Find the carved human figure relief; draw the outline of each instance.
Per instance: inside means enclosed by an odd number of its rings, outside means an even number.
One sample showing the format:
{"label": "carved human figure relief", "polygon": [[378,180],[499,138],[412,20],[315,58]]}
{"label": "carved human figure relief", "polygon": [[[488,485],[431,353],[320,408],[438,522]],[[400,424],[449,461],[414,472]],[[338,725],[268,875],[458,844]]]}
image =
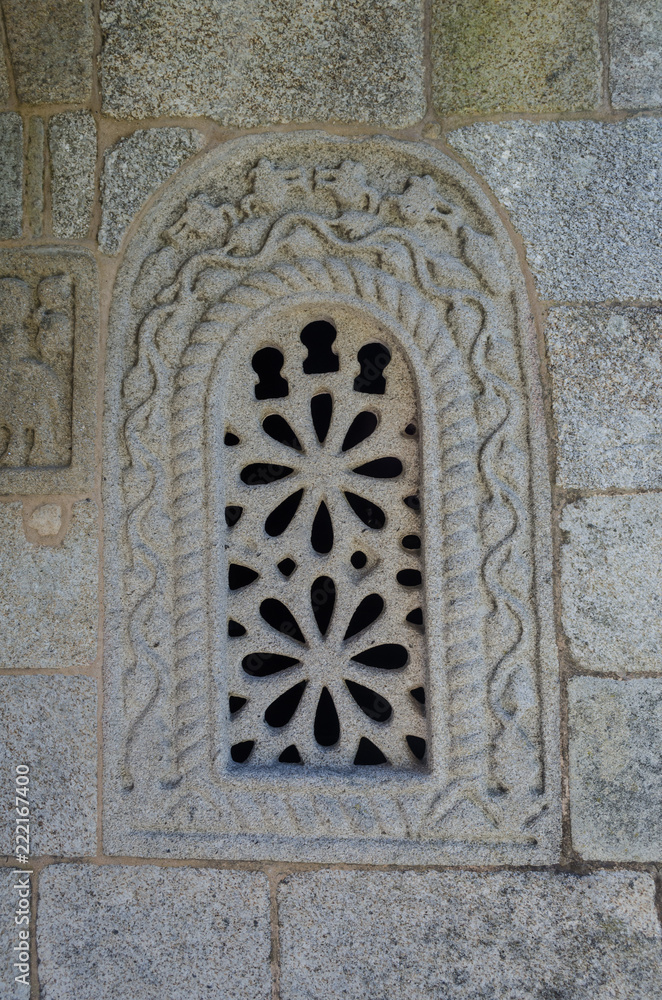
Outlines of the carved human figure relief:
{"label": "carved human figure relief", "polygon": [[105,455],[107,643],[106,684],[108,851],[202,856],[393,861],[539,862],[557,857],[559,834],[556,669],[550,631],[548,484],[534,342],[518,260],[489,201],[456,164],[431,148],[381,139],[357,141],[304,133],[237,140],[206,156],[167,187],[129,246],[113,295]]}

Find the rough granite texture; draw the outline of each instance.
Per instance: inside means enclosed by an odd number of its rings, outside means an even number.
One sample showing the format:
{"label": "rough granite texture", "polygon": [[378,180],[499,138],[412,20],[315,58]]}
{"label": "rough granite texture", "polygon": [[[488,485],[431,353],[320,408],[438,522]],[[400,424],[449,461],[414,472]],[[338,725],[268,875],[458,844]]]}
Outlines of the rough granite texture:
{"label": "rough granite texture", "polygon": [[248,4],[243,0],[159,0],[150,4],[148,13],[142,0],[102,0],[101,23],[104,38],[101,65],[103,111],[121,118],[206,115],[221,123],[246,126],[293,121],[337,120],[346,122],[357,121],[400,127],[419,121],[425,113],[423,78],[423,3],[419,0],[254,0]]}
{"label": "rough granite texture", "polygon": [[89,500],[73,504],[70,526],[61,545],[57,547],[42,546],[25,540],[21,503],[0,503],[0,667],[55,669],[83,665],[95,659],[97,652],[98,603],[98,533],[96,505]]}
{"label": "rough granite texture", "polygon": [[279,885],[282,1000],[365,1000],[372,997],[393,1000],[533,1000],[571,997],[575,1000],[659,1000],[662,996],[662,945],[655,907],[655,881],[648,875],[631,872],[605,872],[583,877],[550,873],[392,872],[322,871],[287,876]]}
{"label": "rough granite texture", "polygon": [[562,621],[570,646],[570,652],[580,669],[611,671],[622,673],[630,671],[662,671],[662,493],[649,493],[635,496],[591,497],[565,507],[560,521],[567,540],[561,549],[562,595]]}
{"label": "rough granite texture", "polygon": [[63,102],[86,103],[91,97],[94,40],[93,29],[93,0],[3,0],[2,4],[7,32],[16,89],[19,101],[33,104]]}
{"label": "rough granite texture", "polygon": [[[69,676],[5,676],[0,676],[0,808],[4,817],[13,816],[15,767],[26,763],[30,768],[29,792],[31,815],[30,825],[31,855],[82,856],[96,854],[97,756],[97,713],[96,682],[93,678]],[[0,830],[0,855],[13,853],[13,824],[5,822]]]}
{"label": "rough granite texture", "polygon": [[[25,896],[24,883],[26,878],[19,876],[11,869],[0,868],[0,892],[2,900],[0,911],[0,994],[4,1000],[30,1000],[30,985],[15,982],[15,977],[24,974],[22,970],[12,968],[15,962],[21,964],[18,958],[23,956],[15,950],[25,944],[25,939],[19,936],[19,931],[30,930],[22,924],[17,926],[15,922],[16,912],[19,906],[19,889],[15,888],[18,884],[22,890],[21,895]],[[20,911],[19,920],[23,915],[25,911]],[[12,825],[14,817],[10,813]],[[31,895],[26,897],[31,903]]]}
{"label": "rough granite texture", "polygon": [[20,236],[22,231],[22,194],[23,172],[23,128],[21,116],[13,112],[0,113],[0,239],[8,239]]}
{"label": "rough granite texture", "polygon": [[440,114],[521,111],[583,110],[597,108],[601,94],[601,66],[598,28],[599,0],[562,0],[533,4],[525,0],[468,0],[450,3],[445,0],[432,0],[433,100]]}
{"label": "rough granite texture", "polygon": [[129,987],[131,1000],[267,1000],[271,996],[269,902],[268,878],[262,873],[185,868],[53,865],[41,874],[38,924],[39,974],[43,1000],[126,1000]]}
{"label": "rough granite texture", "polygon": [[564,487],[623,488],[662,487],[662,311],[659,307],[641,308],[575,306],[550,309],[545,332],[552,385],[553,410],[558,440],[557,459],[558,467],[557,482]]}
{"label": "rough granite texture", "polygon": [[586,121],[481,123],[450,132],[447,141],[473,164],[508,211],[527,248],[527,255],[541,298],[564,301],[588,301],[642,299],[659,300],[662,296],[662,119],[633,119],[612,124]]}
{"label": "rough granite texture", "polygon": [[638,108],[662,105],[662,7],[658,0],[609,0],[610,87],[612,103],[615,108]]}
{"label": "rough granite texture", "polygon": [[7,66],[7,55],[2,33],[2,30],[0,26],[0,107],[6,105],[9,100],[10,95],[8,71]]}
{"label": "rough granite texture", "polygon": [[111,149],[105,153],[103,174],[101,182],[102,216],[98,239],[100,247],[105,253],[114,254],[118,252],[124,235],[134,217],[151,194],[191,156],[205,145],[205,136],[198,131],[174,127],[138,131],[126,138],[122,139]]}
{"label": "rough granite texture", "polygon": [[51,172],[52,223],[54,236],[67,238],[84,237],[88,234],[91,210],[94,197],[94,180],[97,150],[97,138],[94,117],[90,112],[81,111],[59,114],[50,119],[48,132]]}
{"label": "rough granite texture", "polygon": [[28,121],[28,145],[26,157],[26,204],[27,220],[30,227],[31,234],[36,237],[41,236],[43,225],[44,193],[44,120],[38,116],[31,116]]}
{"label": "rough granite texture", "polygon": [[586,859],[639,862],[662,862],[662,679],[632,679],[627,681],[590,677],[574,677],[569,684],[570,785],[571,819],[573,847]]}

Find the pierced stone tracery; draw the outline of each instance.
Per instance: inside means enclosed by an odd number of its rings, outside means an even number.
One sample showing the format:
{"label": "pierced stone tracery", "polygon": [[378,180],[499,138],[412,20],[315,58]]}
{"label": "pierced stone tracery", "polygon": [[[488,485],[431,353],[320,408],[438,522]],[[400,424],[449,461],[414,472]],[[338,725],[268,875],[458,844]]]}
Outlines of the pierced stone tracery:
{"label": "pierced stone tracery", "polygon": [[230,375],[224,443],[228,574],[228,641],[231,759],[237,763],[265,765],[280,763],[338,767],[385,764],[416,770],[426,764],[425,671],[422,532],[419,498],[419,449],[417,405],[412,377],[399,347],[374,339],[347,323],[321,320],[303,324],[298,338],[278,333],[239,361]]}

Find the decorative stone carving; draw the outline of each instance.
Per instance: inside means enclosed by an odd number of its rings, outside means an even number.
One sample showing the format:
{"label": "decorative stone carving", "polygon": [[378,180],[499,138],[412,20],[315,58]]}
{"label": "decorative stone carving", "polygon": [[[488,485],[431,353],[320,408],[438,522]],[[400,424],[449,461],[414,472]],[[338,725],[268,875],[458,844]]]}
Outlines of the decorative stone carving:
{"label": "decorative stone carving", "polygon": [[98,292],[95,261],[85,252],[48,249],[0,251],[0,354],[3,363],[0,378],[0,492],[27,494],[88,490],[93,480],[97,358]]}
{"label": "decorative stone carving", "polygon": [[147,215],[127,251],[115,288],[111,319],[105,434],[107,657],[105,667],[106,851],[123,854],[391,862],[544,863],[558,857],[560,804],[557,726],[557,672],[550,625],[551,610],[548,482],[535,341],[519,265],[496,214],[482,192],[453,161],[428,147],[384,139],[346,140],[317,133],[243,138],[209,154],[176,178]]}

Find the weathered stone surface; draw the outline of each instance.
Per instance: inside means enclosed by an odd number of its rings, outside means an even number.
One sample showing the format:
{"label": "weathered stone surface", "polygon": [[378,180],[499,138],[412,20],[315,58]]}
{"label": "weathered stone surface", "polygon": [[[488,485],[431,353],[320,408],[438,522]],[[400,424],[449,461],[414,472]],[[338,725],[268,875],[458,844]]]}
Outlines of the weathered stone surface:
{"label": "weathered stone surface", "polygon": [[[14,963],[31,965],[30,961],[23,963],[19,961],[25,954],[19,950],[26,944],[26,940],[29,945],[30,927],[23,924],[17,925],[15,921],[20,900],[18,885],[29,906],[31,902],[30,876],[27,876],[28,894],[26,895],[24,884],[27,878],[18,876],[12,869],[0,868],[0,890],[2,902],[0,909],[0,990],[3,1000],[30,1000],[30,985],[23,982],[16,983],[15,978],[25,974],[22,970],[13,968]],[[11,817],[13,828],[13,815],[5,815],[5,825],[9,825],[7,821]],[[22,919],[25,911],[20,911],[17,918]]]}
{"label": "weathered stone surface", "polygon": [[638,308],[577,306],[553,308],[549,310],[546,331],[549,369],[552,381],[553,409],[558,440],[558,483],[564,487],[629,488],[662,486],[662,308]]}
{"label": "weathered stone surface", "polygon": [[31,116],[28,125],[28,145],[26,159],[26,205],[27,219],[31,234],[37,237],[42,235],[44,200],[44,123],[42,118],[38,116]]}
{"label": "weathered stone surface", "polygon": [[280,989],[283,1000],[306,1000],[318,996],[330,1000],[363,1000],[367,997],[387,997],[391,1000],[495,1000],[525,1000],[546,998],[656,1000],[662,997],[662,944],[655,906],[655,882],[649,875],[619,871],[581,877],[551,873],[390,872],[322,871],[289,876],[279,884],[280,943],[282,952]]}
{"label": "weathered stone surface", "polygon": [[22,231],[22,194],[23,172],[23,129],[21,116],[13,112],[0,113],[0,239],[8,239],[20,236]]}
{"label": "weathered stone surface", "polygon": [[88,234],[91,209],[94,197],[94,180],[97,146],[96,127],[93,115],[85,111],[59,114],[50,119],[48,132],[51,169],[51,189],[53,233],[57,236],[67,238],[84,237]]}
{"label": "weathered stone surface", "polygon": [[[49,854],[59,856],[91,855],[96,853],[97,751],[97,719],[96,682],[93,678],[68,676],[5,676],[0,676],[0,775],[2,779],[0,798],[3,817],[13,817],[16,765],[27,765],[30,769],[29,795],[31,815],[30,827],[31,857]],[[14,854],[13,823],[4,822],[0,831],[0,854]]]}
{"label": "weathered stone surface", "polygon": [[113,148],[105,153],[101,185],[102,207],[102,219],[98,239],[103,251],[110,254],[117,253],[125,233],[137,213],[151,194],[192,155],[200,150],[205,144],[204,135],[198,131],[179,128],[162,128],[147,130],[140,130],[128,137],[119,141]]}
{"label": "weathered stone surface", "polygon": [[612,104],[617,108],[638,108],[662,105],[662,8],[657,0],[637,0],[636,4],[628,0],[609,0],[610,87]]}
{"label": "weathered stone surface", "polygon": [[635,496],[592,497],[567,506],[563,511],[561,526],[567,540],[561,549],[563,626],[569,641],[571,654],[580,668],[625,673],[629,671],[662,671],[662,493],[649,493]]}
{"label": "weathered stone surface", "polygon": [[0,668],[43,668],[54,669],[85,664],[96,657],[98,618],[98,531],[96,505],[91,502],[81,501],[73,504],[70,525],[61,545],[57,547],[43,546],[26,541],[21,503],[0,503]]}
{"label": "weathered stone surface", "polygon": [[4,40],[4,32],[0,24],[0,108],[5,106],[8,102],[10,98],[9,78],[7,66],[7,59],[6,44]]}
{"label": "weathered stone surface", "polygon": [[525,0],[464,0],[452,3],[441,0],[432,0],[433,99],[440,114],[521,111],[580,110],[597,108],[601,94],[601,66],[598,30],[599,0],[557,0],[533,5]]}
{"label": "weathered stone surface", "polygon": [[[216,149],[183,170],[143,220],[127,250],[114,293],[107,373],[105,466],[106,668],[106,851],[125,854],[381,861],[557,859],[559,826],[556,663],[549,641],[550,575],[548,481],[536,357],[522,278],[512,246],[488,200],[455,163],[429,147],[385,139],[349,140],[306,132],[241,139]],[[380,416],[379,429],[342,453],[347,430],[368,405]],[[311,398],[333,395],[329,435],[310,428]],[[364,598],[372,602],[371,623],[354,633],[349,627]],[[492,502],[479,527],[480,476],[489,477]],[[480,569],[502,548],[498,584]],[[300,505],[290,525],[278,522],[291,496]],[[363,468],[366,458],[390,456],[386,470]],[[292,426],[267,430],[275,408]],[[509,788],[493,815],[493,783]],[[502,705],[498,730],[488,716],[487,704]],[[291,657],[279,670],[270,670],[270,653]],[[293,711],[279,725],[282,694]],[[326,335],[307,327],[324,316]],[[262,355],[266,328],[274,354]],[[451,300],[453,337],[444,320]],[[486,352],[489,339],[498,338],[499,352]],[[320,358],[312,348],[331,335]]]}
{"label": "weathered stone surface", "polygon": [[614,124],[583,121],[482,123],[452,131],[447,141],[471,161],[506,208],[526,244],[528,260],[542,298],[564,301],[654,299],[662,298],[662,200],[658,197],[662,178],[662,121],[658,119],[632,119]]}
{"label": "weathered stone surface", "polygon": [[96,264],[88,252],[56,248],[0,250],[0,312],[3,323],[0,338],[0,494],[22,494],[88,491],[93,485],[96,418],[98,327],[98,282]]}
{"label": "weathered stone surface", "polygon": [[297,0],[209,0],[194,4],[187,0],[160,0],[147,11],[142,0],[103,0],[101,18],[104,41],[101,75],[104,112],[123,118],[206,115],[222,123],[245,126],[292,121],[328,120],[372,122],[399,128],[414,123],[425,115],[423,79],[423,5],[421,0],[349,0],[307,3]]}
{"label": "weathered stone surface", "polygon": [[94,44],[92,0],[2,0],[17,96],[20,101],[33,104],[63,102],[86,103],[91,95]]}
{"label": "weathered stone surface", "polygon": [[571,678],[569,689],[570,785],[572,837],[574,849],[587,859],[623,861],[662,861],[662,679],[631,679],[626,681],[591,677]]}
{"label": "weathered stone surface", "polygon": [[38,924],[39,974],[44,1000],[125,1000],[129,983],[131,1000],[190,1000],[194,997],[212,1000],[267,1000],[271,996],[269,904],[268,878],[262,873],[185,868],[51,865],[41,874]]}

